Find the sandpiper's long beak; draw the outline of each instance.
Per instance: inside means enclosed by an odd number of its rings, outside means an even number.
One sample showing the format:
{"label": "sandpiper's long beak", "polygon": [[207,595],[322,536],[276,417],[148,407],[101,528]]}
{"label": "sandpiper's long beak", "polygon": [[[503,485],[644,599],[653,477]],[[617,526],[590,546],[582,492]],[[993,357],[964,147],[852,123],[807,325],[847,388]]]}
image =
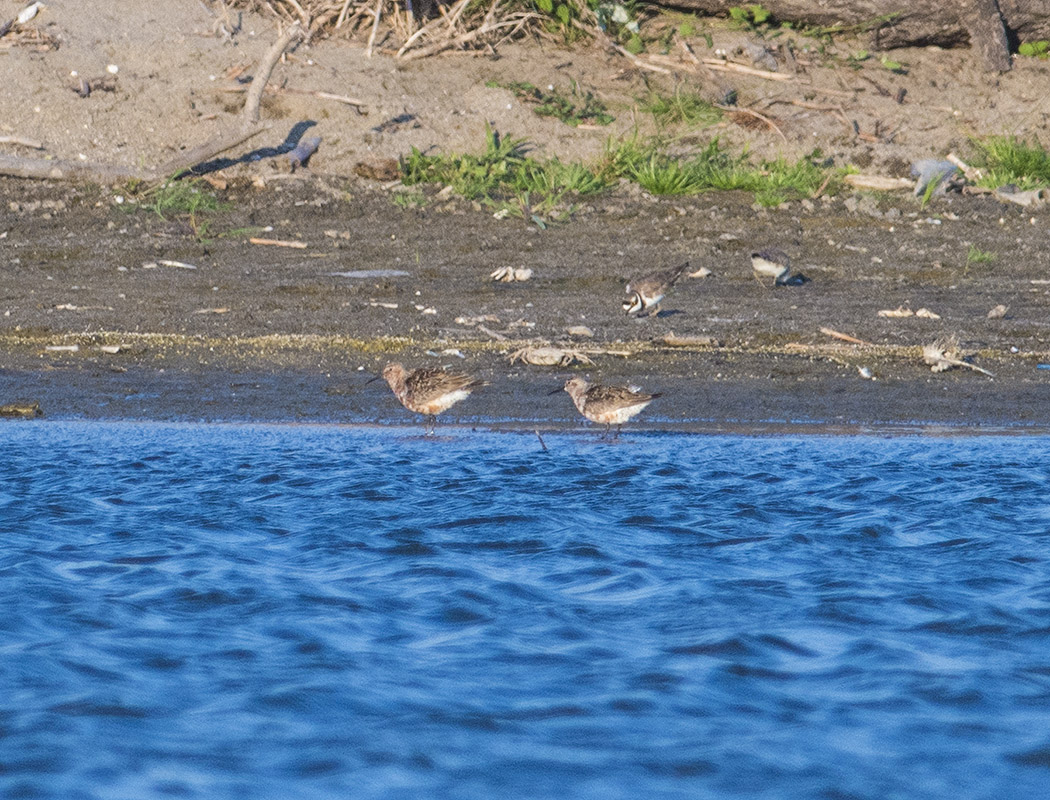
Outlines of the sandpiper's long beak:
{"label": "sandpiper's long beak", "polygon": [[367,381],[365,385],[367,385],[382,379],[383,375],[379,374],[373,377]]}
{"label": "sandpiper's long beak", "polygon": [[548,391],[548,396],[552,396],[559,393],[560,392],[564,391],[564,387],[556,387],[556,388],[549,392]]}

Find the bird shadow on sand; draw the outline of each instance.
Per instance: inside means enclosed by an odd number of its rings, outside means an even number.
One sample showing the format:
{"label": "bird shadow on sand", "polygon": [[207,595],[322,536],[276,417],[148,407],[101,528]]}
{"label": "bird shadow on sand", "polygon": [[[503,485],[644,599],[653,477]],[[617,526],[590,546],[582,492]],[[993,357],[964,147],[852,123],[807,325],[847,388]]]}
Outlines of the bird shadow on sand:
{"label": "bird shadow on sand", "polygon": [[683,315],[687,312],[677,309],[662,309],[654,313],[651,312],[647,314],[636,316],[635,320],[640,323],[649,319],[663,319],[676,316],[677,315]]}

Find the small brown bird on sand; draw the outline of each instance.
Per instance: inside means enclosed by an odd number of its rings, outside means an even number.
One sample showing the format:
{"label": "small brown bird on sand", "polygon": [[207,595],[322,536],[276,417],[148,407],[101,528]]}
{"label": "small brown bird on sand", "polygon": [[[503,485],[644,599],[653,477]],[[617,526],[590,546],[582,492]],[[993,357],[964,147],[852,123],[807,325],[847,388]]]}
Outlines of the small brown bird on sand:
{"label": "small brown bird on sand", "polygon": [[644,393],[634,387],[607,386],[600,384],[590,384],[582,378],[575,377],[568,380],[563,389],[568,393],[579,412],[590,421],[607,426],[603,436],[607,435],[613,424],[617,425],[616,437],[618,437],[623,424],[638,414],[654,399],[662,395]]}
{"label": "small brown bird on sand", "polygon": [[437,368],[422,368],[407,370],[399,363],[390,363],[384,367],[381,377],[386,380],[395,395],[406,409],[426,416],[425,433],[432,433],[436,424],[436,415],[446,410],[456,403],[464,399],[485,383],[466,374],[445,371]]}
{"label": "small brown bird on sand", "polygon": [[671,269],[654,272],[631,280],[626,287],[628,298],[623,301],[623,307],[627,315],[645,312],[649,315],[658,314],[660,302],[689,266],[689,261],[679,266]]}

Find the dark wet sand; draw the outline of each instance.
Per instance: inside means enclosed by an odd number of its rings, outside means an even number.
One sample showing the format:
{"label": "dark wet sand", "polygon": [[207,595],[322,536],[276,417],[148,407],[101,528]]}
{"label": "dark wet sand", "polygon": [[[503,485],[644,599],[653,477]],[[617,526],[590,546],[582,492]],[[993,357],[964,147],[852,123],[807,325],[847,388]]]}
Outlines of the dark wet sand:
{"label": "dark wet sand", "polygon": [[[857,214],[838,201],[756,212],[740,194],[664,200],[614,195],[585,206],[572,222],[542,231],[457,201],[431,200],[423,210],[403,210],[378,188],[308,178],[264,191],[230,190],[227,211],[206,218],[208,230],[115,205],[107,192],[1,180],[0,265],[0,402],[37,401],[50,418],[362,423],[413,423],[382,382],[365,384],[386,361],[447,365],[476,373],[491,384],[443,416],[444,423],[531,429],[582,425],[566,394],[547,394],[577,372],[598,380],[631,382],[662,393],[633,427],[709,431],[1040,431],[1050,427],[1050,347],[1048,232],[1043,217],[982,198],[956,197],[921,211],[911,198],[896,196]],[[685,260],[714,274],[681,281],[656,319],[625,319],[619,304],[627,277]],[[749,273],[748,252],[771,244],[787,250],[812,282],[800,287],[761,287]],[[934,375],[919,359],[919,346],[951,333],[995,379],[961,368]],[[588,351],[595,364],[568,367],[510,364],[511,352],[541,339]],[[534,278],[523,284],[494,284],[487,275],[499,266],[531,267]],[[653,343],[668,334],[714,340],[688,348],[669,348]],[[929,309],[941,318],[880,318],[879,309]],[[301,250],[249,244],[249,234],[307,243]],[[392,269],[409,275],[362,279],[332,273]],[[819,333],[824,326],[873,343],[860,348]],[[992,262],[966,264],[970,246],[996,255]],[[1010,308],[1004,318],[988,319],[987,312],[1000,303]],[[590,338],[569,337],[569,326],[589,327]],[[161,259],[192,264],[196,270],[158,264]],[[859,367],[871,369],[877,380],[862,378]]]}

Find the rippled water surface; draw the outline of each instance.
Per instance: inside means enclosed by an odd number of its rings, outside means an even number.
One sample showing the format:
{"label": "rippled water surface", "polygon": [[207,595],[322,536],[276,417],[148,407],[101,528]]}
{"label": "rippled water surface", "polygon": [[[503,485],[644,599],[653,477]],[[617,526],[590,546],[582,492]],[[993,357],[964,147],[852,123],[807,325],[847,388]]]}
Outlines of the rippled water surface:
{"label": "rippled water surface", "polygon": [[550,434],[545,453],[534,435],[460,432],[425,440],[415,430],[42,422],[0,424],[0,796],[59,798],[873,798],[1029,798],[1050,797],[1050,438],[632,436],[611,444],[588,435]]}

